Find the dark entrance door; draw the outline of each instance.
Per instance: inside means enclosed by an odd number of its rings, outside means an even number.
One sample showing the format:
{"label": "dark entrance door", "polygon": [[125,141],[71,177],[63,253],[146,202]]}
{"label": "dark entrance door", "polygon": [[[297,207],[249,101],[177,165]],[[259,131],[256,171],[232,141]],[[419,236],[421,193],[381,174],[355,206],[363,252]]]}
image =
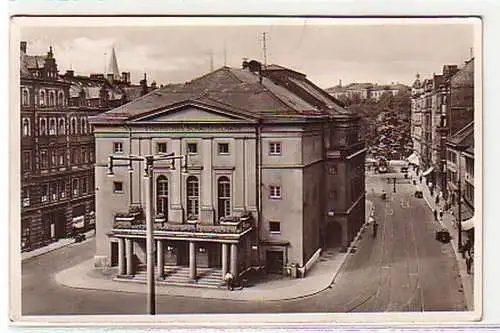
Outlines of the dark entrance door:
{"label": "dark entrance door", "polygon": [[66,219],[64,210],[60,210],[55,213],[55,235],[57,239],[66,237]]}
{"label": "dark entrance door", "polygon": [[267,251],[266,254],[266,261],[267,273],[274,274],[282,274],[283,272],[284,260],[283,251]]}
{"label": "dark entrance door", "polygon": [[111,242],[111,266],[117,266],[118,264],[118,242]]}
{"label": "dark entrance door", "polygon": [[338,247],[341,246],[342,236],[342,228],[340,224],[340,223],[333,221],[328,224],[327,229],[327,247],[332,248]]}

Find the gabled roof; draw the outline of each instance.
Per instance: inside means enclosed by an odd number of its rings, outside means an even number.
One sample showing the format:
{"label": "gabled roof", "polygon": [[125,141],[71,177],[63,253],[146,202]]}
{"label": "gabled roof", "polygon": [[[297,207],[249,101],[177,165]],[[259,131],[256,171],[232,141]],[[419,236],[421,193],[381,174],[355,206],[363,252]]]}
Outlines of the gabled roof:
{"label": "gabled roof", "polygon": [[[333,98],[329,98],[327,93],[318,88],[304,78],[293,75],[294,90],[288,84],[288,80],[284,86],[282,79],[283,73],[280,73],[280,82],[269,72],[262,76],[247,70],[223,67],[186,83],[178,85],[169,85],[153,91],[122,106],[101,114],[96,121],[104,121],[108,119],[127,121],[163,109],[168,109],[179,104],[200,103],[222,109],[244,116],[252,115],[255,119],[302,119],[314,117],[325,117],[335,115],[350,115],[351,113],[335,103]],[[324,110],[319,108],[304,99],[303,94],[314,97],[318,102],[327,106]],[[281,66],[274,68],[278,70],[282,70]],[[297,89],[302,89],[298,94]]]}
{"label": "gabled roof", "polygon": [[474,144],[474,122],[471,122],[454,134],[447,140],[449,145],[453,146],[459,149],[463,149],[472,148],[473,152]]}

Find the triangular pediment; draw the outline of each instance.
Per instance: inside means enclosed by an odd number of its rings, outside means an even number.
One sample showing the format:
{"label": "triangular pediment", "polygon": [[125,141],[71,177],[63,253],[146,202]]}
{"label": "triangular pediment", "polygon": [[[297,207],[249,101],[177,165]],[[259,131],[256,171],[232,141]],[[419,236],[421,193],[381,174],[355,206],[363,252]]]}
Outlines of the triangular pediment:
{"label": "triangular pediment", "polygon": [[256,120],[246,114],[240,114],[237,112],[220,109],[197,104],[186,104],[178,106],[163,108],[137,118],[132,121],[137,122],[181,123],[217,123],[244,122],[253,121]]}

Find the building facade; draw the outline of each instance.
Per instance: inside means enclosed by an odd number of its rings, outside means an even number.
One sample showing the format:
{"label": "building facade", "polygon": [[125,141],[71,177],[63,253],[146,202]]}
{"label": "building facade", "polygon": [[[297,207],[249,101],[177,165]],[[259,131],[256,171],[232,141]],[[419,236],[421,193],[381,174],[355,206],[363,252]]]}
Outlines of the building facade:
{"label": "building facade", "polygon": [[144,216],[145,196],[142,177],[143,162],[113,164],[113,177],[107,177],[109,155],[139,156],[169,153],[184,156],[184,162],[156,162],[154,169],[154,236],[157,246],[158,266],[169,265],[189,266],[191,279],[197,279],[196,267],[212,267],[238,275],[252,266],[266,266],[268,273],[283,273],[285,267],[295,263],[304,274],[318,257],[321,248],[332,246],[347,246],[364,222],[364,145],[359,139],[359,119],[341,107],[326,93],[307,80],[305,75],[280,66],[271,65],[263,69],[258,62],[244,62],[243,69],[222,68],[182,85],[164,87],[136,101],[92,118],[96,139],[96,191],[97,207],[97,239],[96,266],[120,266],[120,274],[133,275],[137,266],[134,261],[145,262],[145,233]]}
{"label": "building facade", "polygon": [[409,87],[405,85],[397,83],[392,83],[388,85],[381,85],[369,83],[352,83],[346,86],[342,86],[341,83],[339,85],[325,90],[335,98],[339,100],[343,100],[347,99],[352,100],[366,101],[371,99],[376,102],[380,100],[384,93],[389,94],[394,97],[395,96],[402,91],[406,91],[409,90]]}
{"label": "building facade", "polygon": [[94,228],[95,217],[94,200],[94,140],[92,127],[88,122],[88,117],[110,109],[112,105],[120,105],[130,99],[123,92],[118,101],[112,96],[119,87],[105,80],[100,80],[95,77],[74,76],[72,70],[60,77],[52,48],[44,55],[27,55],[27,42],[21,42],[20,50],[21,78],[20,82],[21,144],[21,237],[22,251],[28,251],[45,245],[58,239],[72,235],[75,229],[87,231]]}

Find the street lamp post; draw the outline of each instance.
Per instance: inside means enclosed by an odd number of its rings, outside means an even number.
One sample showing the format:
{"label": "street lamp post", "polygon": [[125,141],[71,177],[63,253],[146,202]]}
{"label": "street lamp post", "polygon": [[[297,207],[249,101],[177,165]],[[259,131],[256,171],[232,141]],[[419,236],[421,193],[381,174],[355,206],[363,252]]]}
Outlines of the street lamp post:
{"label": "street lamp post", "polygon": [[145,202],[146,248],[147,283],[147,313],[151,315],[156,315],[156,310],[154,272],[154,239],[153,235],[154,229],[154,216],[153,193],[154,178],[153,173],[154,162],[170,160],[172,161],[171,169],[175,169],[175,160],[180,159],[182,164],[182,168],[187,169],[187,155],[176,155],[173,153],[161,153],[157,155],[136,156],[138,155],[120,156],[112,155],[108,157],[108,176],[113,176],[113,165],[115,160],[129,161],[128,171],[133,173],[132,162],[145,162],[144,172],[144,176],[146,188],[145,191],[146,195]]}

